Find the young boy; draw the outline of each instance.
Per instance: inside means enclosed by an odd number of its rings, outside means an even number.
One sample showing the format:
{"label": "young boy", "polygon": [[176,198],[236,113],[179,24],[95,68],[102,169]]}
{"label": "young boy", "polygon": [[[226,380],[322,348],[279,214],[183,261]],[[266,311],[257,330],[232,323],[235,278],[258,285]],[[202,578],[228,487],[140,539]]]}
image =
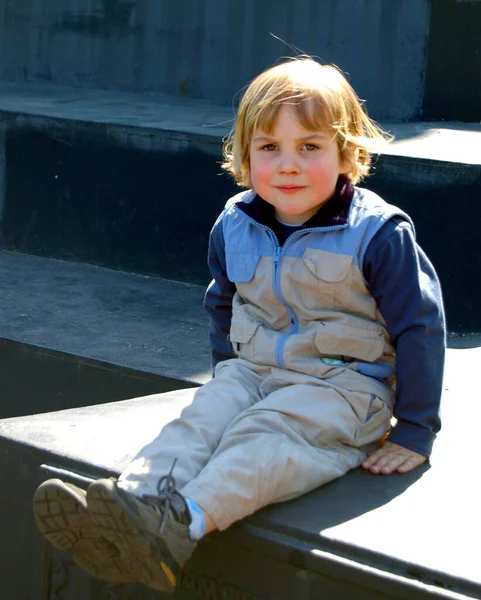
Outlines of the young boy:
{"label": "young boy", "polygon": [[[172,591],[199,538],[215,529],[222,530],[265,505],[297,497],[359,466],[376,474],[405,473],[426,461],[440,425],[439,414],[445,341],[441,294],[434,269],[415,241],[413,223],[404,212],[355,184],[369,172],[370,152],[379,150],[387,137],[367,116],[350,85],[338,70],[306,58],[284,62],[260,74],[248,87],[240,104],[234,132],[225,147],[225,169],[247,190],[229,200],[210,233],[209,262],[213,279],[206,294],[215,377],[196,392],[193,403],[135,458],[118,480],[98,480],[86,492],[55,479],[43,483],[34,496],[34,511],[39,528],[55,546],[71,552],[75,561],[92,575],[111,581],[139,581],[158,590]],[[391,429],[393,411],[398,423]]]}

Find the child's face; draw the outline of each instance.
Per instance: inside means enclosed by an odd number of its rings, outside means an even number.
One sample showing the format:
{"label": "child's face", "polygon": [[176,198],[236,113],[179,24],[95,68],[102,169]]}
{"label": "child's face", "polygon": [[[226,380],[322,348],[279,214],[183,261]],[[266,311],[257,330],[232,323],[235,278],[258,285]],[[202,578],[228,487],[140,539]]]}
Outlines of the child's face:
{"label": "child's face", "polygon": [[321,206],[329,200],[334,193],[339,174],[348,172],[348,166],[340,157],[339,149],[332,132],[307,130],[300,125],[293,110],[286,104],[280,108],[272,133],[268,134],[261,130],[255,131],[250,144],[250,175],[254,191],[275,208],[277,219],[289,224],[302,224],[315,214]]}

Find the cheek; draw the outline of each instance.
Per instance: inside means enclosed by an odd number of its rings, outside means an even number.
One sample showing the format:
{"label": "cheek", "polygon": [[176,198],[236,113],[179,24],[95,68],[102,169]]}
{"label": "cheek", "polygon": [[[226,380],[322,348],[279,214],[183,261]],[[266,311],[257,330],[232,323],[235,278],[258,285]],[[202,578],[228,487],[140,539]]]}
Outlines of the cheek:
{"label": "cheek", "polygon": [[271,176],[272,170],[268,162],[259,160],[251,161],[251,179],[254,186],[263,184],[268,182]]}
{"label": "cheek", "polygon": [[321,180],[326,178],[326,176],[329,172],[329,166],[324,163],[319,164],[313,163],[315,164],[309,164],[306,170],[308,175],[315,180]]}
{"label": "cheek", "polygon": [[333,180],[337,181],[339,173],[339,166],[335,160],[331,162],[313,163],[309,165],[306,169],[307,174],[312,181],[317,181],[320,185],[324,184]]}

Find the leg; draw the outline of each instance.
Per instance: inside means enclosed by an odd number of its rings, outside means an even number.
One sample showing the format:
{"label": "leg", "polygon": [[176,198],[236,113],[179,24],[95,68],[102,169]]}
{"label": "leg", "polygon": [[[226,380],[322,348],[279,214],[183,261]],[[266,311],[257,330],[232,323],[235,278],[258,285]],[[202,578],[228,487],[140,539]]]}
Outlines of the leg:
{"label": "leg", "polygon": [[235,359],[218,364],[216,371],[215,378],[197,390],[193,402],[181,412],[181,416],[165,426],[157,438],[142,449],[122,474],[118,483],[121,488],[138,496],[157,493],[157,484],[160,478],[170,471],[173,461],[177,459],[174,475],[179,489],[198,474],[208,461],[215,450],[225,430],[236,417],[260,399],[259,387],[267,369],[258,367],[240,359]]}
{"label": "leg", "polygon": [[[224,431],[237,416],[260,399],[259,385],[269,369],[236,359],[219,365],[214,379],[197,391],[193,403],[183,411],[180,417],[164,427],[157,439],[142,450],[121,477],[117,484],[111,480],[100,480],[90,485],[87,492],[89,514],[99,530],[118,550],[124,564],[128,565],[130,560],[142,565],[138,570],[138,581],[157,590],[172,592],[175,587],[182,567],[196,547],[189,537],[190,514],[183,497],[176,491],[176,480],[183,485],[198,474],[209,460],[215,450]],[[174,477],[169,474],[175,461]]]}
{"label": "leg", "polygon": [[[182,489],[181,493],[197,502],[219,530],[269,504],[291,499],[342,475],[362,462],[365,456],[365,446],[381,438],[390,426],[391,410],[385,403],[366,392],[352,392],[335,386],[333,381],[316,379],[287,373],[290,380],[252,407],[240,415],[227,429],[210,461],[198,476]],[[279,384],[278,372],[276,382],[265,379],[263,388]],[[298,384],[300,376],[304,381]]]}
{"label": "leg", "polygon": [[[216,371],[216,379],[199,389],[191,406],[185,409],[180,418],[165,427],[158,438],[142,451],[123,474],[119,488],[113,480],[101,480],[89,486],[88,501],[84,490],[58,480],[49,480],[38,488],[34,497],[34,513],[39,529],[54,546],[70,553],[76,563],[91,575],[112,582],[140,581],[161,590],[172,591],[177,575],[179,564],[185,562],[195,546],[184,533],[188,530],[183,500],[178,494],[168,501],[165,511],[160,505],[158,512],[129,493],[122,490],[122,486],[140,496],[157,493],[157,484],[169,471],[174,460],[178,458],[175,475],[184,483],[197,474],[209,459],[225,429],[236,416],[259,399],[259,386],[262,376],[245,361],[231,360],[219,365]],[[185,541],[168,550],[158,534],[164,514],[172,512],[182,523],[175,521],[164,524],[166,535]]]}

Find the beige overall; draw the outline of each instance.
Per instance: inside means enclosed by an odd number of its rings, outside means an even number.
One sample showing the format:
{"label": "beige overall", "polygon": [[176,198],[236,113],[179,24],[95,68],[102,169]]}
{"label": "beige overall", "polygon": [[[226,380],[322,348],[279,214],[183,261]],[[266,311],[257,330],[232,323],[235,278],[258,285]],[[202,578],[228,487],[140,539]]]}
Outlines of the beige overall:
{"label": "beige overall", "polygon": [[[387,382],[363,375],[356,370],[358,361],[394,364],[395,356],[384,322],[352,256],[309,247],[299,256],[284,256],[282,263],[282,304],[273,292],[273,257],[262,255],[234,256],[226,239],[227,275],[238,289],[234,297],[230,340],[238,357],[218,364],[213,379],[198,390],[191,405],[185,408],[180,417],[163,428],[158,438],[141,450],[119,480],[121,487],[138,495],[156,493],[157,480],[169,471],[175,458],[177,462],[173,473],[179,491],[199,504],[220,530],[266,505],[299,496],[359,466],[366,454],[389,429],[394,399],[394,378]],[[346,359],[347,365],[325,364],[324,357]],[[286,305],[300,317],[292,334],[292,316]],[[283,369],[278,367],[279,343],[282,347]]]}

